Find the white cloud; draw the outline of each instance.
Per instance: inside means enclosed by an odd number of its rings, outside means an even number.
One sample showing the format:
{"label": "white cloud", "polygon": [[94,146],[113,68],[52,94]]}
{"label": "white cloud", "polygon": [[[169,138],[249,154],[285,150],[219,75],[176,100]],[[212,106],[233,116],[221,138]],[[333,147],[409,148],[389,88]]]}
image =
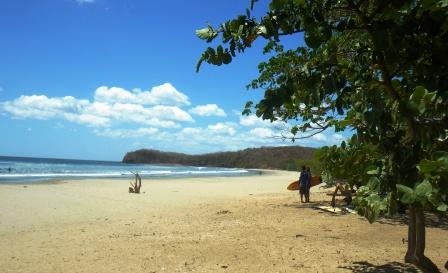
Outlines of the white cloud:
{"label": "white cloud", "polygon": [[119,87],[112,87],[102,86],[96,89],[94,99],[98,102],[117,103],[149,105],[174,105],[178,106],[191,104],[188,97],[184,94],[178,91],[174,86],[169,83],[166,83],[159,86],[155,86],[149,91],[143,91],[137,88],[129,91]]}
{"label": "white cloud", "polygon": [[103,117],[93,115],[89,114],[79,114],[65,113],[63,115],[66,120],[80,124],[84,124],[90,127],[102,127],[109,126],[110,124],[110,119]]}
{"label": "white cloud", "polygon": [[274,133],[271,129],[265,128],[255,128],[249,131],[249,132],[252,136],[262,138],[273,138],[274,134]]}
{"label": "white cloud", "polygon": [[334,133],[332,136],[333,139],[337,141],[341,141],[345,138],[340,134]]}
{"label": "white cloud", "polygon": [[223,109],[219,108],[216,104],[208,104],[204,105],[199,105],[189,110],[190,113],[195,114],[201,116],[219,116],[223,117],[227,116]]}
{"label": "white cloud", "polygon": [[78,3],[82,5],[83,4],[91,4],[95,2],[95,0],[76,0]]}
{"label": "white cloud", "polygon": [[175,120],[180,121],[186,121],[190,122],[193,121],[192,117],[186,112],[178,107],[176,106],[166,106],[158,105],[154,107],[147,110],[151,111],[149,112],[152,116],[163,117],[163,118]]}
{"label": "white cloud", "polygon": [[326,142],[328,141],[328,137],[325,135],[321,133],[319,133],[314,135],[310,138],[312,139],[319,142]]}
{"label": "white cloud", "polygon": [[144,101],[148,101],[148,104],[157,104],[180,105],[190,105],[189,98],[184,94],[180,92],[169,83],[166,83],[159,86],[153,87],[150,92],[143,92],[139,95]]}
{"label": "white cloud", "polygon": [[[84,112],[89,114],[112,119],[117,121],[126,122],[130,122],[165,128],[176,128],[180,125],[170,120],[164,120],[165,117],[160,118],[160,114],[157,109],[149,108],[145,108],[141,105],[129,104],[122,104],[120,103],[110,104],[102,102],[95,102],[85,107]],[[176,119],[182,120],[182,115]],[[176,118],[176,116],[170,116],[170,118]],[[189,121],[188,116],[186,119]],[[176,109],[172,111],[176,111]]]}
{"label": "white cloud", "polygon": [[79,100],[71,96],[50,98],[44,95],[39,95],[25,96],[23,95],[12,101],[7,101],[0,104],[0,107],[5,111],[9,113],[16,118],[29,118],[45,120],[59,117],[65,113],[77,113],[84,107],[89,104],[89,100]]}
{"label": "white cloud", "polygon": [[239,116],[243,115],[241,114],[243,113],[239,110],[233,109],[231,111],[234,115]]}
{"label": "white cloud", "polygon": [[182,143],[182,147],[186,147],[191,150],[194,149],[199,152],[211,152],[229,150],[236,150],[251,147],[257,147],[266,145],[271,146],[286,145],[275,138],[271,138],[270,129],[260,128],[251,132],[249,131],[238,132],[237,123],[227,122],[225,123],[219,123],[202,128],[200,127],[190,127],[184,128],[179,132],[174,135],[177,141]]}
{"label": "white cloud", "polygon": [[246,116],[240,115],[240,125],[248,127],[270,127],[268,128],[278,127],[282,128],[285,127],[286,122],[278,121],[271,122],[268,120],[264,120],[260,118],[255,115],[250,115]]}
{"label": "white cloud", "polygon": [[202,132],[202,130],[203,129],[199,128],[186,127],[181,130],[181,134],[185,134],[190,135],[198,134]]}
{"label": "white cloud", "polygon": [[214,125],[210,125],[206,128],[212,132],[216,134],[226,134],[232,136],[234,136],[236,133],[235,126],[233,123],[227,122],[229,123],[218,123]]}
{"label": "white cloud", "polygon": [[139,128],[134,130],[128,129],[113,129],[107,128],[103,130],[95,130],[94,133],[100,136],[104,136],[114,138],[135,138],[142,137],[153,136],[159,132],[159,129],[155,128]]}
{"label": "white cloud", "polygon": [[[9,114],[12,118],[27,119],[54,120],[58,128],[65,128],[70,131],[70,126],[64,126],[64,121],[67,121],[95,128],[93,131],[96,135],[113,138],[128,138],[141,141],[137,138],[144,138],[156,148],[168,150],[182,150],[186,152],[208,152],[243,149],[249,147],[289,145],[293,143],[288,140],[282,141],[274,137],[283,133],[289,136],[285,123],[278,121],[273,123],[259,118],[254,115],[244,116],[231,116],[238,122],[221,122],[193,127],[194,121],[191,114],[206,116],[226,116],[226,113],[215,104],[207,104],[193,107],[187,111],[182,108],[190,104],[188,97],[179,92],[170,84],[153,87],[150,91],[143,91],[136,89],[129,91],[119,87],[100,87],[96,89],[93,101],[68,96],[64,97],[49,97],[42,95],[21,96],[13,100],[0,102],[0,114]],[[298,140],[295,144],[307,146],[317,146],[338,144],[344,137],[333,130],[316,135],[311,138],[303,140]],[[138,129],[128,129],[134,127]]]}
{"label": "white cloud", "polygon": [[247,116],[240,116],[240,124],[243,126],[251,127],[254,126],[263,126],[267,125],[266,122],[254,115],[251,115]]}
{"label": "white cloud", "polygon": [[[93,127],[109,127],[118,122],[135,123],[150,126],[164,128],[180,128],[179,122],[192,122],[194,121],[190,114],[176,105],[166,105],[180,103],[189,104],[188,97],[176,91],[172,85],[168,83],[152,88],[150,92],[144,92],[137,90],[130,92],[118,87],[109,88],[103,87],[99,87],[95,93],[95,98],[93,102],[83,99],[78,99],[71,96],[50,98],[44,95],[35,95],[27,96],[23,95],[16,99],[0,103],[0,111],[8,113],[14,118],[23,119],[38,119],[42,120],[55,119],[60,119]],[[147,107],[146,104],[154,104],[160,103],[160,104]]]}
{"label": "white cloud", "polygon": [[125,103],[131,103],[137,100],[137,96],[134,94],[122,88],[118,87],[113,87],[109,88],[106,86],[101,86],[96,89],[94,97],[95,101],[99,102],[118,103],[116,102]]}
{"label": "white cloud", "polygon": [[15,118],[22,119],[30,118],[35,119],[46,120],[55,118],[56,119],[64,119],[69,121],[94,127],[101,126],[108,126],[110,121],[107,117],[103,117],[92,114],[86,113],[84,111],[90,104],[89,100],[77,99],[71,96],[50,98],[44,95],[23,96],[23,95],[12,101],[7,101],[0,104],[0,108],[9,113]]}
{"label": "white cloud", "polygon": [[193,122],[192,118],[188,113],[176,106],[165,106],[159,105],[152,107],[146,107],[136,104],[130,104],[118,103],[110,104],[101,102],[99,103],[95,102],[85,109],[86,112],[96,115],[110,118],[125,122],[131,122],[166,128],[175,128],[180,126],[173,121],[182,122]]}

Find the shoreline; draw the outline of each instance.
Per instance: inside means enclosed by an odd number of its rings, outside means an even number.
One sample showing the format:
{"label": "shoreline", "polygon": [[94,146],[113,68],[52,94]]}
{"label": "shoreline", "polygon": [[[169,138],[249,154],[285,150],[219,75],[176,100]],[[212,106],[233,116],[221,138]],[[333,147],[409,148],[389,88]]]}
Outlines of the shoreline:
{"label": "shoreline", "polygon": [[[62,181],[69,182],[88,180],[92,181],[95,180],[111,180],[116,181],[134,179],[133,174],[123,174],[119,176],[73,176],[67,175],[66,177],[62,176],[37,178],[34,180],[26,181],[34,176],[29,177],[23,176],[24,181],[21,181],[21,178],[16,178],[17,182],[8,180],[2,181],[0,179],[0,185],[26,185],[49,184],[57,184]],[[234,173],[225,173],[219,174],[215,173],[205,174],[192,174],[187,176],[183,176],[183,174],[161,175],[153,174],[155,175],[148,175],[142,174],[141,176],[143,180],[151,181],[162,180],[173,180],[206,178],[235,177],[255,176],[278,172],[283,172],[284,170],[255,169],[250,169],[232,168],[235,170],[242,170],[248,172]]]}
{"label": "shoreline", "polygon": [[[401,239],[406,238],[407,226],[401,222],[386,220],[370,224],[362,217],[352,214],[338,214],[317,210],[315,206],[321,204],[329,204],[330,199],[322,189],[312,188],[311,199],[313,203],[301,204],[297,192],[286,191],[287,184],[297,179],[297,172],[269,171],[261,175],[230,177],[211,177],[157,180],[149,182],[143,181],[142,194],[131,194],[127,192],[129,180],[109,181],[103,179],[63,181],[59,184],[10,185],[0,185],[0,263],[3,272],[228,272],[372,272],[376,268],[386,268],[404,271],[419,272],[402,261],[406,249]],[[427,228],[427,255],[442,269],[448,255],[448,225]]]}

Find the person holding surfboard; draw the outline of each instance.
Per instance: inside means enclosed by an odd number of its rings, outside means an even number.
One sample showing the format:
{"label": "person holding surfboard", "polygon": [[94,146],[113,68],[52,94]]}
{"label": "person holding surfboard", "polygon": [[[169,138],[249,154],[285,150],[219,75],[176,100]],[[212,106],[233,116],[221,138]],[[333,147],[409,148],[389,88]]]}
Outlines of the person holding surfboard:
{"label": "person holding surfboard", "polygon": [[308,196],[308,192],[307,194],[309,188],[310,180],[308,172],[306,170],[306,166],[302,166],[300,173],[299,182],[298,180],[299,186],[299,190],[301,202],[304,203],[303,199],[305,196],[305,202],[308,202],[309,197],[306,196]]}
{"label": "person holding surfboard", "polygon": [[310,201],[310,190],[312,183],[312,176],[311,172],[310,167],[307,167],[306,170],[308,176],[307,191],[305,197],[307,203],[311,202]]}

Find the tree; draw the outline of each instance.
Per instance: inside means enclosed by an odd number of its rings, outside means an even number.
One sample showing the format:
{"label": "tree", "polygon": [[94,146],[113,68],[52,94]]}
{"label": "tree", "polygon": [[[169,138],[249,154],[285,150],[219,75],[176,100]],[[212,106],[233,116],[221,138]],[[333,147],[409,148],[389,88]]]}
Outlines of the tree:
{"label": "tree", "polygon": [[[318,1],[296,0],[270,0],[266,15],[258,19],[250,15],[255,1],[245,13],[216,27],[209,26],[196,32],[198,37],[208,42],[219,40],[218,47],[207,47],[198,62],[197,71],[203,62],[215,65],[228,64],[240,53],[251,47],[257,39],[265,42],[263,53],[269,54],[269,59],[259,64],[259,76],[249,84],[248,88],[265,90],[264,97],[258,103],[248,102],[243,113],[248,115],[254,108],[258,116],[271,121],[282,120],[291,123],[291,140],[313,135],[330,128],[340,131],[350,129],[354,131],[353,137],[339,147],[328,147],[322,150],[321,156],[325,170],[360,187],[355,201],[359,212],[371,221],[385,212],[394,213],[398,201],[409,205],[408,249],[405,260],[429,272],[438,271],[437,267],[424,255],[425,243],[424,209],[432,210],[438,213],[446,213],[448,200],[448,60],[448,6],[447,0],[326,0]],[[287,50],[282,42],[283,36],[297,37],[297,46]],[[302,36],[306,44],[300,43]]]}

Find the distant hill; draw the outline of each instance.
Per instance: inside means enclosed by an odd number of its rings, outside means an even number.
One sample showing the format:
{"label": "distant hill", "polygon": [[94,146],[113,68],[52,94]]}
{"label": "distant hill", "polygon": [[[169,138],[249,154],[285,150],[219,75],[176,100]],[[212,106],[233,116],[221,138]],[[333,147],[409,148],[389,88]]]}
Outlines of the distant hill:
{"label": "distant hill", "polygon": [[279,169],[296,170],[301,162],[313,162],[314,148],[295,146],[287,146],[285,147],[271,147],[251,148],[234,152],[221,152],[196,155],[191,155],[180,153],[157,151],[159,150],[143,149],[126,153],[122,161],[124,163],[170,164],[176,164],[181,165],[218,167],[241,168]]}

